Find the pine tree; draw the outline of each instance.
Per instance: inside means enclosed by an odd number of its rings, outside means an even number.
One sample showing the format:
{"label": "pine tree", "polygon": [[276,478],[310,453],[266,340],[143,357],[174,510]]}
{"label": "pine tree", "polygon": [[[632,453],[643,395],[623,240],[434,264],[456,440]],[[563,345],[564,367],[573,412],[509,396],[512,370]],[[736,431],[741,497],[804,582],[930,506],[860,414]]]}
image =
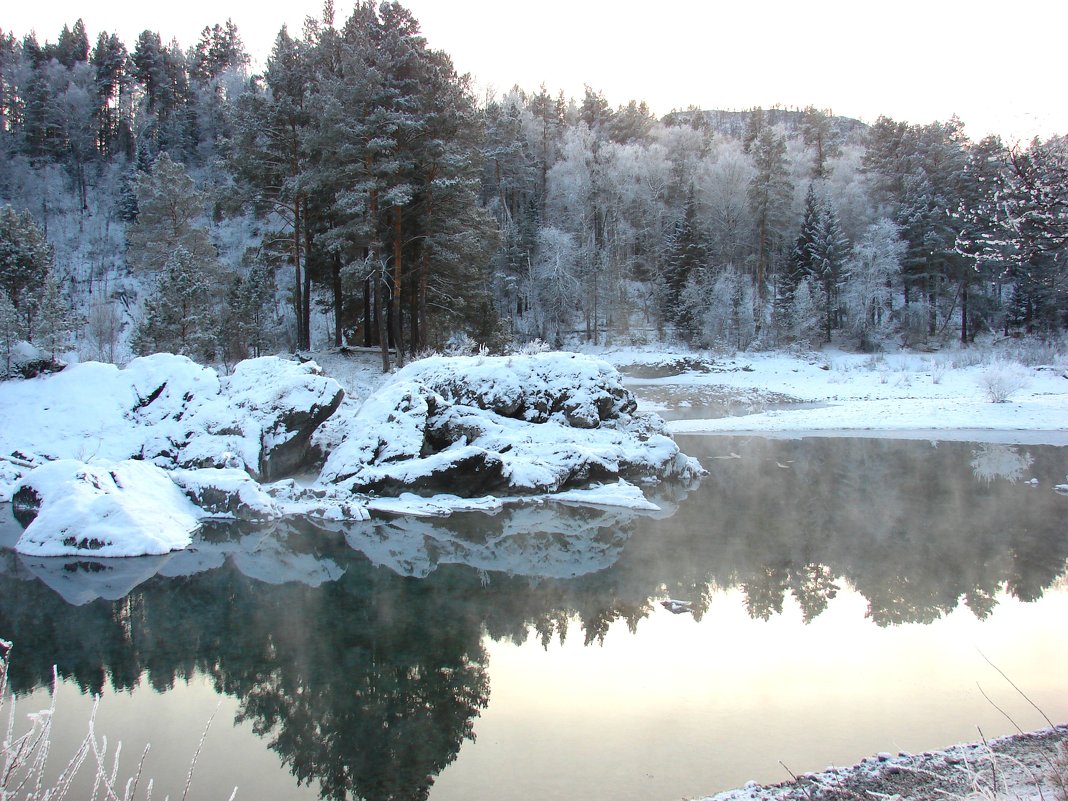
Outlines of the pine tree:
{"label": "pine tree", "polygon": [[143,355],[159,352],[170,352],[185,355],[200,361],[209,361],[216,357],[217,341],[216,335],[218,316],[214,284],[205,273],[195,257],[182,246],[178,246],[167,263],[156,291],[146,304],[145,315],[135,335],[133,344],[136,351]]}
{"label": "pine tree", "polygon": [[[312,129],[312,116],[308,107],[313,87],[310,62],[305,43],[292,39],[284,26],[277,36],[264,78],[270,94],[251,92],[241,95],[236,108],[229,164],[239,188],[257,211],[280,223],[269,227],[264,236],[265,249],[293,270],[292,308],[294,313],[296,347],[310,347],[310,324],[305,303],[309,239],[306,235],[308,208],[308,189],[312,182],[313,167],[309,154],[308,142]],[[330,107],[317,109],[325,115]],[[329,147],[343,147],[334,141]],[[350,184],[350,193],[357,188]]]}
{"label": "pine tree", "polygon": [[54,274],[50,274],[41,290],[38,301],[39,315],[37,341],[41,348],[49,353],[51,359],[55,361],[57,353],[69,344],[71,337],[76,330],[78,319],[71,309],[67,300],[63,295],[60,285]]}
{"label": "pine tree", "polygon": [[785,233],[786,217],[789,208],[792,189],[787,166],[785,139],[769,126],[763,126],[753,142],[750,151],[756,172],[749,184],[748,199],[754,222],[755,253],[753,259],[753,284],[760,298],[764,299],[767,289],[767,280]]}
{"label": "pine tree", "polygon": [[32,335],[37,306],[36,299],[44,285],[53,262],[53,249],[29,212],[16,212],[10,205],[0,208],[0,287],[19,314],[27,337]]}
{"label": "pine tree", "polygon": [[127,261],[136,272],[157,273],[165,269],[179,247],[203,270],[214,273],[218,268],[216,252],[205,229],[199,225],[206,203],[206,196],[198,190],[182,165],[174,162],[165,152],[154,162],[150,173],[139,173],[135,180],[135,191],[138,211],[136,221],[127,228]]}
{"label": "pine tree", "polygon": [[698,327],[692,306],[680,305],[680,296],[685,286],[702,271],[709,267],[709,247],[707,239],[700,226],[695,196],[692,186],[683,213],[666,245],[664,260],[664,285],[662,291],[661,313],[666,320],[674,322],[685,339],[691,339]]}
{"label": "pine tree", "polygon": [[22,330],[18,313],[5,290],[0,289],[0,348],[3,352],[5,364],[3,377],[7,377],[11,371],[11,363],[14,347],[22,335]]}

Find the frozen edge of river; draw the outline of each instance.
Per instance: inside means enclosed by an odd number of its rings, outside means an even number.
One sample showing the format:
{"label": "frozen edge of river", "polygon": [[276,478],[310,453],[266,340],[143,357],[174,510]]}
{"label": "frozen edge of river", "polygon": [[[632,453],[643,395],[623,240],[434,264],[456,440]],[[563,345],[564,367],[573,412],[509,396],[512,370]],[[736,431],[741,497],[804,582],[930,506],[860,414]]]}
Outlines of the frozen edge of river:
{"label": "frozen edge of river", "polygon": [[943,750],[912,754],[880,754],[845,768],[832,767],[820,773],[806,773],[787,782],[769,785],[752,783],[708,797],[703,801],[811,801],[835,798],[872,799],[900,799],[904,801],[945,801],[949,799],[977,799],[1029,801],[1063,801],[1068,795],[1068,723],[1056,727],[1004,737],[991,741],[957,745]]}

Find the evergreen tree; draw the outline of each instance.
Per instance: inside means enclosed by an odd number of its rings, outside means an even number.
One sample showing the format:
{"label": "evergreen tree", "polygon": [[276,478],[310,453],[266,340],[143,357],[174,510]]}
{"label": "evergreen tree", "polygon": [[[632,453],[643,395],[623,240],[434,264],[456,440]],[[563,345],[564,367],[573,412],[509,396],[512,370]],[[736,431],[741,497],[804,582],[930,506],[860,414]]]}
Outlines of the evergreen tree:
{"label": "evergreen tree", "polygon": [[185,355],[200,361],[211,361],[217,354],[217,340],[218,316],[214,284],[192,253],[179,245],[168,260],[155,293],[147,302],[144,317],[135,334],[133,346],[141,356],[161,351]]}
{"label": "evergreen tree", "polygon": [[831,117],[827,112],[809,106],[804,110],[800,126],[803,140],[813,151],[813,165],[811,174],[813,179],[822,179],[828,176],[827,160],[839,154],[840,150],[836,142]]}
{"label": "evergreen tree", "polygon": [[[292,38],[284,26],[277,36],[264,78],[270,93],[250,92],[242,95],[237,103],[229,164],[238,186],[255,210],[271,221],[264,235],[265,250],[293,269],[292,298],[297,348],[310,347],[310,323],[306,302],[308,239],[306,233],[308,206],[308,187],[311,182],[312,165],[307,146],[312,124],[312,116],[308,108],[312,86],[311,71],[305,44]],[[318,109],[322,115],[332,110],[328,107]],[[335,141],[330,146],[338,149],[344,145]],[[350,184],[350,193],[356,188]]]}
{"label": "evergreen tree", "polygon": [[664,319],[675,323],[683,337],[689,340],[696,333],[697,323],[692,306],[680,305],[680,296],[685,286],[702,271],[709,267],[709,247],[707,238],[700,226],[695,196],[692,186],[681,218],[677,223],[667,243],[664,258],[664,284],[662,296],[662,314]]}
{"label": "evergreen tree", "polygon": [[0,348],[3,352],[5,364],[3,378],[11,374],[11,361],[15,344],[19,341],[22,333],[18,311],[14,306],[5,290],[0,290]]}
{"label": "evergreen tree", "polygon": [[770,127],[763,126],[751,146],[750,152],[756,171],[748,186],[748,199],[755,226],[752,279],[759,298],[765,298],[769,273],[776,263],[776,257],[783,240],[792,191],[786,160],[786,143],[784,138]]}
{"label": "evergreen tree", "polygon": [[190,259],[207,272],[215,272],[218,268],[216,252],[205,229],[199,225],[206,203],[206,196],[198,190],[182,165],[174,162],[165,152],[154,162],[150,173],[139,173],[135,180],[135,191],[138,211],[136,221],[127,228],[127,261],[136,272],[157,273],[165,269],[178,248],[182,248]]}
{"label": "evergreen tree", "polygon": [[59,283],[54,274],[49,274],[40,292],[38,301],[39,315],[37,328],[38,332],[37,341],[41,348],[49,353],[52,360],[55,361],[57,352],[68,345],[78,323],[77,317],[70,308],[69,302],[64,297]]}
{"label": "evergreen tree", "polygon": [[0,209],[0,287],[19,314],[27,336],[32,336],[33,324],[37,307],[36,300],[45,283],[53,262],[53,249],[29,212],[17,212],[9,205]]}

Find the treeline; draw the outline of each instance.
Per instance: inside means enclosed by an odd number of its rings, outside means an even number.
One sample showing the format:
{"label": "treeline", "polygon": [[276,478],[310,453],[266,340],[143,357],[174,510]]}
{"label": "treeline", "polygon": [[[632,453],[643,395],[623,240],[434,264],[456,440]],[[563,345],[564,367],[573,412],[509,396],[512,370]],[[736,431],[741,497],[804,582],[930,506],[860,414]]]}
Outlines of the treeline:
{"label": "treeline", "polygon": [[249,58],[232,22],[207,28],[188,50],[145,30],[130,50],[113,34],[101,33],[92,47],[82,21],[64,28],[55,44],[0,34],[0,198],[11,205],[0,231],[0,322],[6,348],[17,337],[39,341],[46,316],[53,346],[73,334],[106,357],[127,341],[139,352],[174,350],[206,360],[227,360],[273,348],[352,344],[381,346],[384,364],[461,336],[493,347],[537,337],[556,345],[577,337],[594,342],[674,337],[705,348],[812,347],[832,340],[873,349],[892,337],[910,345],[993,332],[1055,335],[1068,325],[1065,237],[1068,233],[1068,143],[1061,137],[1011,148],[994,137],[971,143],[957,120],[915,126],[883,118],[870,127],[820,111],[674,112],[659,121],[638,101],[614,109],[589,87],[581,99],[517,89],[479,101],[444,53],[429,48],[414,18],[400,4],[361,2],[337,25],[331,3],[296,36],[281,30],[263,75],[249,75]]}

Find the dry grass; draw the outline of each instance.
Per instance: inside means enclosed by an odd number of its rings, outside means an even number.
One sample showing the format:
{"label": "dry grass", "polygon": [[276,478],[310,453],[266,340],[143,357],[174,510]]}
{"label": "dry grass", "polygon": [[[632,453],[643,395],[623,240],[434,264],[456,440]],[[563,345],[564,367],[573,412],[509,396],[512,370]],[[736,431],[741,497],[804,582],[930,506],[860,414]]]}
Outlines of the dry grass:
{"label": "dry grass", "polygon": [[[120,781],[121,741],[110,755],[107,736],[96,736],[95,719],[100,698],[95,699],[89,718],[85,737],[56,775],[51,766],[52,725],[55,713],[56,685],[59,678],[54,669],[51,703],[48,709],[26,714],[29,729],[18,736],[16,702],[6,687],[12,644],[0,639],[0,719],[7,715],[5,734],[0,747],[0,801],[63,801],[76,792],[78,801],[134,801],[143,787],[143,799],[152,800],[153,784],[151,780],[143,781],[142,771],[149,747],[145,748],[132,775]],[[185,801],[188,796],[196,764],[210,726],[209,719],[191,763],[181,798]],[[92,772],[90,794],[84,795],[88,770]],[[234,801],[237,791],[236,786],[229,800]]]}

